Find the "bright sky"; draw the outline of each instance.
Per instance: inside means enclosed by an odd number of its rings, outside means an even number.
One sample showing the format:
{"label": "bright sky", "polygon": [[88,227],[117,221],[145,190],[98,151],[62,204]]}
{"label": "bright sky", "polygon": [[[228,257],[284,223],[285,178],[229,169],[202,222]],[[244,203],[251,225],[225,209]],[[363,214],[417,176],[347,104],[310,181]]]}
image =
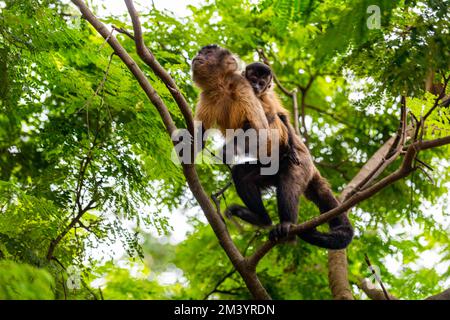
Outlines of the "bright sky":
{"label": "bright sky", "polygon": [[[183,17],[189,15],[190,13],[186,6],[189,5],[195,5],[200,3],[204,1],[198,0],[153,0],[154,3],[157,9],[161,10],[164,9],[171,11],[177,16]],[[126,8],[125,4],[123,0],[94,0],[94,3],[100,5],[102,4],[106,7],[100,11],[99,14],[107,13],[109,14],[118,15],[122,14],[126,12]],[[137,9],[151,6],[151,1],[147,0],[143,0],[139,1],[134,1]]]}

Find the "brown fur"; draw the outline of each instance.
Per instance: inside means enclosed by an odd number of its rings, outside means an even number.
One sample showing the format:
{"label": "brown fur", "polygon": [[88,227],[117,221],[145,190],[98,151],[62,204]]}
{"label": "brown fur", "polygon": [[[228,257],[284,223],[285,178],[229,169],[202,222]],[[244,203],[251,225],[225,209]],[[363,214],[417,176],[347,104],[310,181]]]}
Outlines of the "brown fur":
{"label": "brown fur", "polygon": [[[203,63],[199,64],[193,63],[193,71],[194,81],[202,90],[197,106],[195,119],[202,122],[205,130],[216,126],[225,134],[225,129],[242,129],[247,121],[253,129],[257,130],[262,129],[268,129],[269,125],[260,102],[255,95],[251,87],[245,78],[239,72],[235,58],[226,50],[219,48],[226,53],[224,62],[211,58],[204,58]],[[205,56],[199,53],[200,59]],[[217,69],[212,72],[211,67]]]}
{"label": "brown fur", "polygon": [[[314,165],[308,149],[297,135],[289,121],[289,114],[269,84],[272,78],[270,68],[256,64],[255,70],[264,73],[268,80],[250,84],[247,72],[243,75],[238,72],[236,60],[229,51],[215,46],[207,46],[202,49],[193,61],[193,77],[195,82],[202,90],[197,108],[196,119],[202,121],[204,130],[216,126],[225,134],[225,129],[242,129],[248,124],[256,130],[272,128],[278,130],[280,142],[280,164],[278,173],[272,176],[261,175],[262,164],[239,164],[232,167],[232,175],[237,192],[247,207],[236,205],[230,206],[226,212],[227,216],[235,215],[252,224],[263,226],[271,225],[272,222],[262,202],[261,191],[270,186],[276,186],[280,223],[270,233],[269,237],[273,240],[283,239],[287,236],[291,224],[297,222],[299,196],[303,194],[312,201],[324,212],[336,207],[338,203],[331,190]],[[303,233],[298,236],[310,243],[326,248],[337,249],[345,248],[352,239],[353,230],[347,217],[343,215],[330,221],[331,233],[322,233],[314,229]],[[259,80],[254,75],[253,80]]]}
{"label": "brown fur", "polygon": [[279,115],[283,115],[289,119],[290,116],[288,111],[281,105],[281,101],[273,90],[270,89],[261,95],[260,94],[259,98],[263,108],[265,115],[268,120],[270,128],[278,130],[280,139],[280,146],[285,146],[288,142],[288,130],[280,119]]}

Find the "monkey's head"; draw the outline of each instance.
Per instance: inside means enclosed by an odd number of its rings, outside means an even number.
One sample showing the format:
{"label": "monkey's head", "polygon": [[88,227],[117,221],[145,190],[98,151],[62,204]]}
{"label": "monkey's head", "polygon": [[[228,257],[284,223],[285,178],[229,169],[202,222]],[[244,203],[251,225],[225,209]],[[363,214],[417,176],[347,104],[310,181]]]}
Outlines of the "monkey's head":
{"label": "monkey's head", "polygon": [[271,87],[272,81],[272,71],[268,65],[259,62],[255,62],[250,64],[246,67],[244,76],[250,83],[255,93],[258,97],[265,92]]}
{"label": "monkey's head", "polygon": [[215,45],[209,45],[202,48],[194,58],[192,62],[193,80],[200,88],[205,89],[215,85],[218,83],[218,79],[227,75],[234,73],[238,70],[238,64],[236,59],[228,50]]}

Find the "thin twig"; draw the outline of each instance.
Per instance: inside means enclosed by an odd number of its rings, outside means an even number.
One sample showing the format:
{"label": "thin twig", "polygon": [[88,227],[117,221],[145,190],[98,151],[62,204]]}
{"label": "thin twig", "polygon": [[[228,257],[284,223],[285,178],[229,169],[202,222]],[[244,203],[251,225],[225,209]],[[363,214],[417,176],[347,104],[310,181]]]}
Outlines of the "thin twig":
{"label": "thin twig", "polygon": [[444,84],[439,94],[436,98],[432,107],[425,115],[423,118],[423,121],[425,121],[438,106],[439,105],[439,101],[445,96],[446,89],[450,79],[450,76],[446,78],[443,74]]}
{"label": "thin twig", "polygon": [[374,276],[376,280],[380,285],[382,289],[385,296],[386,300],[391,300],[389,295],[381,279],[374,268],[373,267],[367,254],[364,254],[366,263]]}
{"label": "thin twig", "polygon": [[219,286],[227,279],[233,275],[236,271],[236,269],[233,269],[227,273],[219,280],[211,291],[207,293],[203,299],[204,300],[208,299],[208,298],[211,294],[215,293]]}

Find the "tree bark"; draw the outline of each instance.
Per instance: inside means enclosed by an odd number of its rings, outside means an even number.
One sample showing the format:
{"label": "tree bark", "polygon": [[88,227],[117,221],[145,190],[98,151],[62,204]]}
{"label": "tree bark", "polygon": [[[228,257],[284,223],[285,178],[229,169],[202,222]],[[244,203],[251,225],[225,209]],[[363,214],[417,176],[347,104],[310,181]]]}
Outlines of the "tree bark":
{"label": "tree bark", "polygon": [[[387,155],[386,150],[390,155],[396,137],[388,148],[388,144],[392,138],[373,156],[342,194],[343,203],[338,207],[304,223],[292,227],[290,235],[298,234],[310,228],[320,225],[341,214],[346,214],[348,210],[360,202],[369,198],[387,186],[404,177],[414,170],[412,162],[419,151],[443,145],[450,144],[450,137],[443,138],[430,141],[421,141],[415,142],[408,147],[401,167],[393,173],[367,188],[360,190],[375,179],[382,171],[380,167],[384,168],[400,154],[401,148],[396,150],[393,157],[386,159]],[[250,292],[255,299],[270,299],[269,295],[258,278],[256,272],[256,266],[259,261],[276,243],[268,241],[249,258],[245,258],[232,241],[224,221],[220,215],[215,209],[210,199],[203,189],[194,164],[182,164],[183,172],[189,187],[200,206],[220,243],[234,267],[240,273]],[[125,50],[106,26],[96,18],[82,0],[72,0],[86,19],[108,43],[134,76],[148,97],[159,113],[170,137],[177,129],[166,105],[137,64]],[[173,80],[159,64],[143,42],[142,33],[137,13],[131,0],[125,0],[134,27],[136,48],[140,57],[166,85],[184,116],[187,125],[191,130],[192,115],[186,101],[177,88]],[[330,251],[329,257],[330,265],[330,284],[335,298],[348,299],[352,298],[347,276],[347,263],[345,251]]]}
{"label": "tree bark", "polygon": [[[348,267],[346,250],[328,250],[328,263],[329,273],[328,271],[329,284],[333,298],[337,300],[353,300],[353,296],[348,277]],[[360,170],[356,176],[350,181],[341,193],[339,200],[344,201],[354,192],[358,185],[368,177],[382,161],[394,144],[396,137],[392,136],[383,146],[382,145]],[[375,174],[371,180],[376,178]]]}
{"label": "tree bark", "polygon": [[450,288],[440,293],[429,297],[424,300],[450,300]]}
{"label": "tree bark", "polygon": [[[387,300],[385,293],[381,290],[371,285],[371,282],[367,279],[362,279],[360,282],[359,286],[360,288],[370,299],[375,300]],[[398,298],[388,293],[389,300],[399,300]]]}
{"label": "tree bark", "polygon": [[[250,292],[255,299],[266,300],[271,298],[258,279],[255,270],[249,268],[243,256],[233,242],[229,234],[225,224],[221,217],[216,212],[208,196],[204,190],[198,177],[194,164],[182,164],[184,175],[191,191],[198,202],[217,237],[220,244],[226,253],[233,265],[243,278]],[[170,136],[177,129],[169,112],[167,107],[161,98],[137,64],[126,51],[107,27],[100,20],[99,21],[82,0],[71,0],[79,9],[83,16],[97,31],[108,43],[117,55],[123,62],[134,76],[149,99],[156,108],[160,115],[166,128],[167,132]],[[129,9],[135,24],[137,17],[132,15],[136,12]],[[142,42],[140,36],[143,34],[139,33],[136,36],[136,41]],[[132,1],[126,1],[127,6],[133,6]],[[191,113],[184,113],[185,116],[189,117]],[[163,79],[163,74],[159,74]],[[183,106],[178,106],[183,110]],[[187,118],[187,123],[191,122]]]}

